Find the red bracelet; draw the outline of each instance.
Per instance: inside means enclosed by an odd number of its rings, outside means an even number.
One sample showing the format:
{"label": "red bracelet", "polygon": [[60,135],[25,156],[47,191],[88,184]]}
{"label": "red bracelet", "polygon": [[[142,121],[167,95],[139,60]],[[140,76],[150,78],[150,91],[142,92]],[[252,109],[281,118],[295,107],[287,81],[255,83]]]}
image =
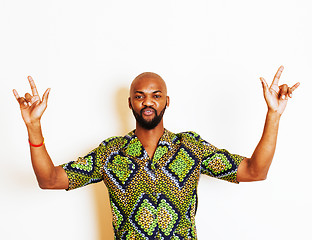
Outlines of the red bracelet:
{"label": "red bracelet", "polygon": [[28,140],[28,141],[30,145],[30,146],[35,147],[42,147],[40,146],[44,145],[44,139],[43,137],[43,142],[41,144],[37,145],[31,143],[29,139]]}

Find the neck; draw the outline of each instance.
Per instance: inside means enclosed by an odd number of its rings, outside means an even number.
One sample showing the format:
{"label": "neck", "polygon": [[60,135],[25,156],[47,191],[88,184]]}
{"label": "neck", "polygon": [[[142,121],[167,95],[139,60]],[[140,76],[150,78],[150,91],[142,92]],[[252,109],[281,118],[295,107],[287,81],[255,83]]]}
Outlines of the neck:
{"label": "neck", "polygon": [[136,124],[136,128],[135,133],[143,145],[144,145],[144,141],[146,144],[147,142],[157,144],[161,136],[163,135],[164,131],[163,120],[161,120],[161,122],[153,129],[146,129],[142,127],[137,123]]}
{"label": "neck", "polygon": [[136,127],[135,133],[138,138],[142,144],[147,153],[151,160],[152,159],[156,150],[159,140],[163,134],[164,132],[163,120],[155,128],[150,130],[142,128],[138,123],[136,124],[137,128]]}
{"label": "neck", "polygon": [[135,133],[138,138],[142,144],[147,153],[151,160],[152,159],[156,150],[159,140],[163,134],[164,133],[164,129],[163,122],[162,120],[155,128],[150,130],[143,128],[137,123]]}

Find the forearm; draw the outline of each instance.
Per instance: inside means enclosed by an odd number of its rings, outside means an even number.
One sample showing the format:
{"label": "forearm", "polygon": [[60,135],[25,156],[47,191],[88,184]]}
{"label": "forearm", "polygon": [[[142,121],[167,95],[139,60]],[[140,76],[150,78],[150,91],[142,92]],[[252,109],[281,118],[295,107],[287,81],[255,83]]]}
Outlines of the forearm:
{"label": "forearm", "polygon": [[264,78],[260,78],[262,84],[264,97],[268,107],[268,111],[262,136],[251,158],[247,158],[242,161],[238,168],[237,175],[237,180],[246,182],[262,180],[266,179],[267,174],[270,166],[272,162],[275,151],[277,139],[280,118],[284,111],[287,105],[288,99],[292,97],[292,92],[299,86],[299,82],[292,87],[291,88],[284,84],[280,86],[278,85],[279,79],[284,68],[285,67],[281,66],[275,75],[270,88]]}
{"label": "forearm", "polygon": [[[40,187],[43,188],[48,188],[49,185],[51,185],[53,180],[55,176],[55,168],[53,163],[48,153],[44,144],[42,146],[38,147],[34,147],[30,145],[30,149],[32,165]],[[38,123],[26,124],[29,138],[29,140],[32,144],[37,145],[41,144],[43,141],[43,137],[40,122],[36,122]]]}
{"label": "forearm", "polygon": [[275,151],[277,139],[279,124],[280,118],[280,114],[276,112],[269,110],[267,114],[263,132],[262,136],[251,158],[249,159],[248,164],[250,169],[253,174],[261,179],[265,179],[268,172],[270,166],[272,162]]}

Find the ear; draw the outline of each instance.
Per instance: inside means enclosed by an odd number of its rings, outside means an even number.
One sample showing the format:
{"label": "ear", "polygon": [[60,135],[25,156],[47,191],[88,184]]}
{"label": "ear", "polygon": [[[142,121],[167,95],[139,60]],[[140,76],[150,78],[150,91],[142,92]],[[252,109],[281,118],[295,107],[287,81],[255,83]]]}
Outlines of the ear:
{"label": "ear", "polygon": [[169,107],[170,101],[170,100],[169,96],[166,96],[167,100],[166,102],[166,106]]}
{"label": "ear", "polygon": [[131,110],[132,108],[130,97],[128,99],[128,105]]}

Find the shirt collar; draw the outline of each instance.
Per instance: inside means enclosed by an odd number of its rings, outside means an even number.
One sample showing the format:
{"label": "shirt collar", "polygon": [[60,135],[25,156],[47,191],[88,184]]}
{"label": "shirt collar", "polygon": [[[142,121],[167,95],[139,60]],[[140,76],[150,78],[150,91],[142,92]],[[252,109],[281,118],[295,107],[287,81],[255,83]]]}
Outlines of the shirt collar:
{"label": "shirt collar", "polygon": [[[131,157],[142,159],[146,158],[148,157],[146,152],[142,144],[139,140],[135,134],[135,130],[133,130],[123,137],[126,139],[126,143],[123,148],[125,154]],[[166,152],[171,150],[175,144],[179,142],[177,137],[176,134],[175,134],[171,132],[166,129],[164,129],[164,133],[163,134],[159,140],[155,153],[158,153],[157,158],[159,158],[163,156]],[[163,148],[166,147],[169,149],[167,151],[163,151],[159,152],[156,150]]]}

